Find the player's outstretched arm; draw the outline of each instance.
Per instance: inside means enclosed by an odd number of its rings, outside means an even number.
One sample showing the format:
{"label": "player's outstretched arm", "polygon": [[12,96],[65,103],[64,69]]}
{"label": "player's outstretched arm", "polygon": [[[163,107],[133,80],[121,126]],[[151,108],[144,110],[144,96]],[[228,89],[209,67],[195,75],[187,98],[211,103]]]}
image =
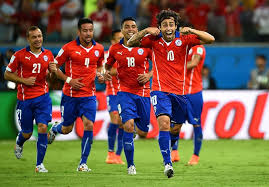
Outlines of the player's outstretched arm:
{"label": "player's outstretched arm", "polygon": [[149,27],[133,35],[127,42],[127,46],[129,47],[133,47],[138,46],[140,45],[140,41],[146,34],[150,34],[156,36],[160,33],[160,30],[158,28],[154,27]]}
{"label": "player's outstretched arm", "polygon": [[193,34],[197,35],[200,40],[200,44],[210,44],[214,42],[215,40],[214,36],[213,36],[210,34],[204,31],[197,30],[189,27],[181,27],[180,30],[181,33],[184,34]]}
{"label": "player's outstretched arm", "polygon": [[7,80],[17,83],[26,84],[24,85],[33,86],[35,84],[36,78],[37,77],[31,77],[25,78],[19,77],[16,73],[8,72],[10,71],[5,71],[4,78]]}

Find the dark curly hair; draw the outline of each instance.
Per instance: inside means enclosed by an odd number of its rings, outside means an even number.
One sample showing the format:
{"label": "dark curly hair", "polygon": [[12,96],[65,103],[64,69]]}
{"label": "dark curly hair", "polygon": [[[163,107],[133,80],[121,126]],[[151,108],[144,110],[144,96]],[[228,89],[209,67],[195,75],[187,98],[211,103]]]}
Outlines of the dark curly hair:
{"label": "dark curly hair", "polygon": [[163,10],[160,12],[159,13],[156,17],[157,18],[158,26],[161,26],[161,22],[165,19],[170,19],[172,17],[174,18],[175,24],[177,27],[179,24],[180,18],[179,14],[174,11],[173,11],[169,9],[167,10]]}

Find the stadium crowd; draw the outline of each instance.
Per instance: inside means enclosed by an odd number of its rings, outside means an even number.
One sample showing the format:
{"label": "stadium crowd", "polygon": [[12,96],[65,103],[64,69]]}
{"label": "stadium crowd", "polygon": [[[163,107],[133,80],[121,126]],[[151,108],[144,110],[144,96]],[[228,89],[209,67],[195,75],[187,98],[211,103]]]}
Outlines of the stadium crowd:
{"label": "stadium crowd", "polygon": [[37,25],[42,28],[46,42],[70,41],[76,36],[76,23],[80,17],[90,17],[95,23],[95,40],[101,42],[108,42],[110,34],[113,29],[118,29],[120,22],[123,18],[131,16],[138,20],[139,30],[150,26],[156,26],[156,14],[163,9],[171,9],[179,13],[182,19],[182,25],[186,24],[191,25],[197,29],[207,31],[211,33],[215,36],[217,42],[264,42],[269,41],[269,0],[0,0],[0,42],[16,42],[16,45],[22,46],[26,45],[25,32],[30,25]]}

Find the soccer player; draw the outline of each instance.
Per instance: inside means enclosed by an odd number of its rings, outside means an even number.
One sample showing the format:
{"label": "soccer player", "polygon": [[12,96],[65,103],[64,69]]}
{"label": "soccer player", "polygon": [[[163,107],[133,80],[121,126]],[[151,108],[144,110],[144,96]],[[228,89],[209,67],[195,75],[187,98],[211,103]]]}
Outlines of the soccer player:
{"label": "soccer player", "polygon": [[[203,89],[202,80],[202,73],[201,73],[203,66],[205,58],[206,53],[205,49],[203,45],[196,45],[190,49],[188,53],[187,64],[186,84],[185,91],[187,99],[189,102],[191,110],[188,111],[194,120],[196,124],[193,124],[194,134],[194,152],[191,158],[188,163],[190,165],[194,165],[198,164],[200,158],[199,157],[203,137],[201,125],[201,115],[203,106],[202,87]],[[174,141],[172,146],[172,150],[171,155],[172,162],[177,162],[180,158],[177,150],[178,146],[179,139],[179,135],[182,125],[178,125],[175,129],[171,128],[170,134]]]}
{"label": "soccer player", "polygon": [[121,24],[121,31],[124,37],[119,43],[112,45],[109,51],[109,56],[106,65],[106,79],[111,79],[111,69],[114,63],[117,62],[117,68],[119,83],[119,91],[117,94],[119,104],[118,106],[124,129],[123,136],[123,146],[127,162],[128,174],[132,175],[136,175],[136,169],[134,163],[134,146],[133,137],[135,126],[136,128],[136,132],[142,137],[146,137],[149,128],[148,127],[150,120],[150,89],[149,80],[151,76],[151,72],[149,72],[149,64],[148,59],[151,58],[151,50],[149,49],[137,47],[131,48],[127,46],[127,42],[134,34],[138,32],[136,22],[133,18],[129,17],[123,20]]}
{"label": "soccer player", "polygon": [[151,101],[154,107],[155,113],[159,127],[159,145],[163,158],[165,168],[163,173],[169,178],[174,175],[170,154],[170,144],[171,140],[170,133],[170,121],[174,123],[176,126],[185,122],[186,118],[192,123],[195,124],[193,119],[188,114],[187,106],[189,106],[188,101],[185,96],[187,61],[187,53],[191,47],[200,44],[211,43],[214,41],[214,37],[208,33],[187,27],[182,28],[180,31],[182,34],[176,31],[179,22],[179,18],[178,14],[170,10],[162,10],[157,16],[158,28],[150,27],[143,30],[132,36],[127,43],[128,46],[138,45],[140,43],[142,47],[147,47],[152,49],[153,69],[153,79],[151,97]]}
{"label": "soccer player", "polygon": [[[117,77],[117,63],[114,63],[114,64],[110,72],[112,76],[112,80],[110,81],[106,81],[106,89],[107,101],[108,109],[111,121],[108,128],[108,154],[106,159],[106,163],[111,164],[124,164],[124,162],[122,161],[120,156],[122,151],[123,145],[123,128],[121,120],[118,111],[118,99],[117,94],[119,85],[119,81]],[[113,45],[120,42],[120,41],[123,37],[121,30],[116,30],[112,32],[111,44]],[[117,136],[117,150],[115,155],[114,148],[115,142]],[[117,134],[117,129],[118,131],[118,137]]]}
{"label": "soccer player", "polygon": [[52,118],[52,105],[48,90],[48,84],[46,80],[48,74],[48,70],[51,69],[51,65],[54,60],[53,54],[48,50],[47,50],[42,47],[43,41],[42,31],[37,26],[32,26],[27,30],[26,34],[29,46],[18,51],[11,57],[10,62],[5,71],[5,79],[11,81],[18,83],[17,90],[18,90],[17,97],[18,98],[16,112],[21,129],[16,140],[15,151],[15,155],[19,160],[22,156],[23,148],[24,143],[31,137],[33,130],[33,119],[38,126],[37,155],[36,167],[35,172],[48,172],[48,170],[44,167],[43,162],[47,147],[47,128],[48,122],[50,122]]}
{"label": "soccer player", "polygon": [[102,63],[104,56],[104,49],[102,45],[93,41],[93,33],[94,29],[92,20],[85,18],[81,18],[78,22],[78,35],[77,39],[65,44],[59,52],[55,60],[56,64],[60,67],[65,63],[65,70],[66,74],[63,74],[58,68],[56,73],[59,78],[65,81],[61,103],[62,123],[55,125],[50,129],[48,143],[52,143],[57,133],[63,134],[67,134],[71,132],[77,117],[81,117],[84,125],[84,132],[81,145],[81,159],[77,171],[87,172],[92,170],[87,165],[87,160],[90,153],[92,141],[93,141],[93,125],[96,115],[96,105],[95,86],[94,81],[97,74],[99,81],[103,78],[100,73],[96,73],[97,69],[101,72]]}

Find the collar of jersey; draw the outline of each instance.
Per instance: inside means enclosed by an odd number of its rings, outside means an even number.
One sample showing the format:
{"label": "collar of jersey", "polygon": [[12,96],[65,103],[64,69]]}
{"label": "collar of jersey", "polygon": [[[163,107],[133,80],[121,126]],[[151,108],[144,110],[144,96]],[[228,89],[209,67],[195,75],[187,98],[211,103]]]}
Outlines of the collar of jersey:
{"label": "collar of jersey", "polygon": [[[78,36],[76,39],[76,42],[78,46],[81,45],[81,44]],[[93,45],[96,45],[96,43],[94,39],[91,40]]]}
{"label": "collar of jersey", "polygon": [[[179,38],[180,37],[180,33],[177,31],[175,31],[175,38]],[[161,32],[160,33],[158,37],[162,38],[161,37],[163,36]]]}
{"label": "collar of jersey", "polygon": [[[27,52],[30,52],[31,51],[30,46],[27,46],[26,49]],[[45,49],[42,47],[41,46],[41,50],[43,53]]]}

